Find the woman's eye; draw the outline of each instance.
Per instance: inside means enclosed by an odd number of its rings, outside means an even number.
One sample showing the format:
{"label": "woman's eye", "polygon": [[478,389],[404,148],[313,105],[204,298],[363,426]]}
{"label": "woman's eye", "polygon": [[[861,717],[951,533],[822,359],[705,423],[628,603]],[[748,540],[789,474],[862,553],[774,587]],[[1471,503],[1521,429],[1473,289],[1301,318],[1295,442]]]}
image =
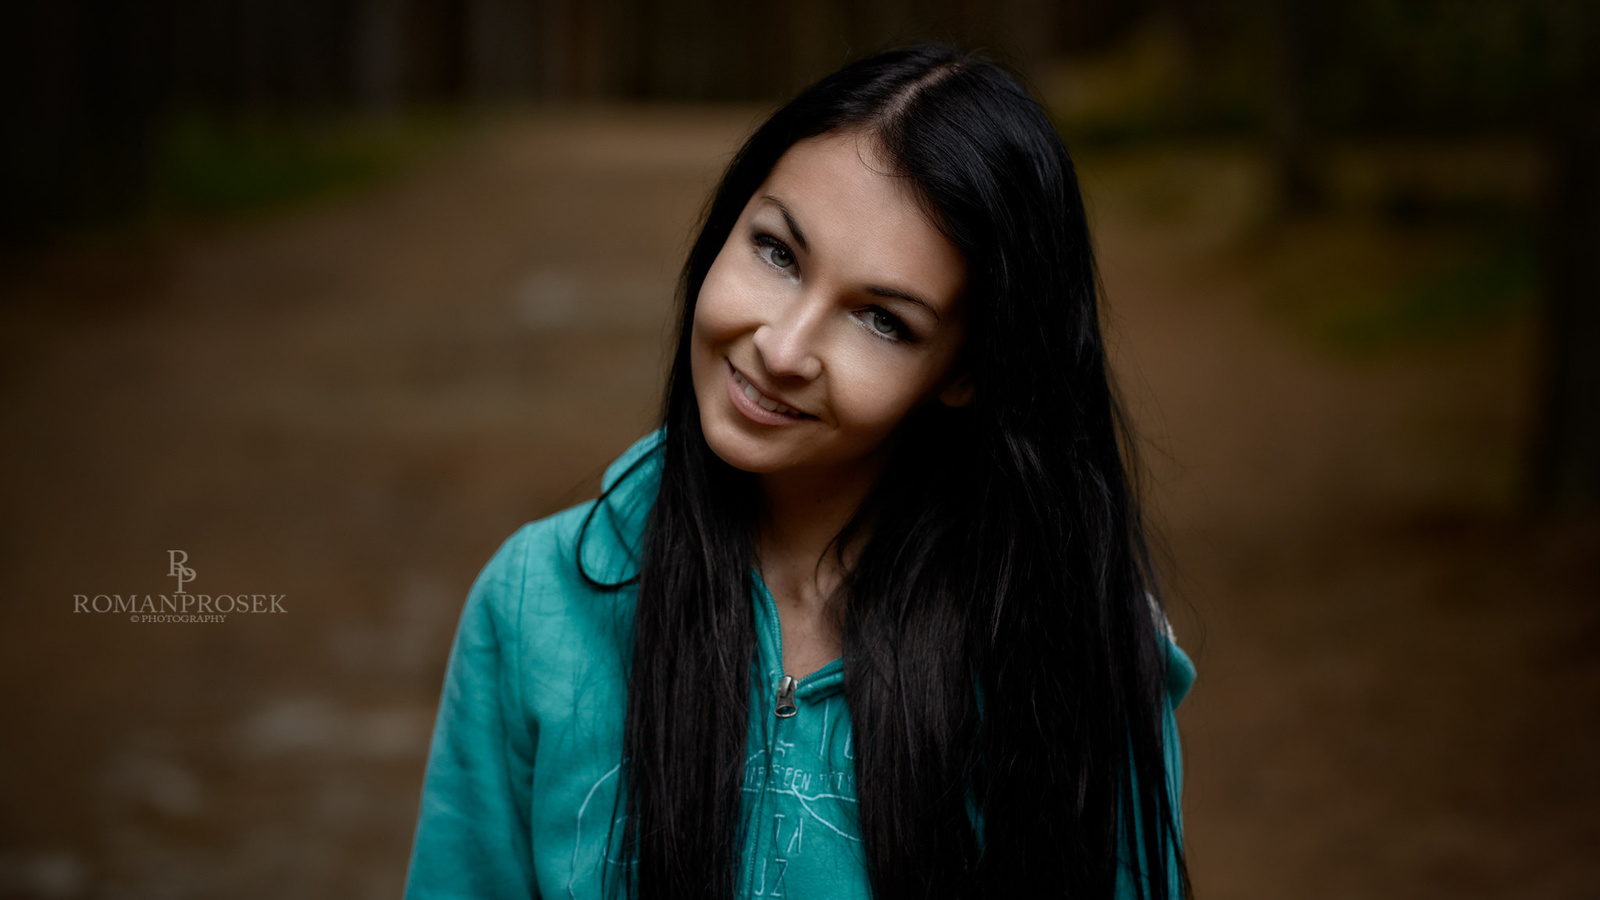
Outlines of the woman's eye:
{"label": "woman's eye", "polygon": [[909,331],[899,319],[891,314],[879,308],[870,308],[862,311],[862,321],[873,334],[884,339],[900,341],[910,341]]}
{"label": "woman's eye", "polygon": [[774,266],[781,269],[791,268],[795,264],[795,259],[788,247],[776,239],[766,235],[761,235],[756,238],[757,243],[762,249],[758,253]]}

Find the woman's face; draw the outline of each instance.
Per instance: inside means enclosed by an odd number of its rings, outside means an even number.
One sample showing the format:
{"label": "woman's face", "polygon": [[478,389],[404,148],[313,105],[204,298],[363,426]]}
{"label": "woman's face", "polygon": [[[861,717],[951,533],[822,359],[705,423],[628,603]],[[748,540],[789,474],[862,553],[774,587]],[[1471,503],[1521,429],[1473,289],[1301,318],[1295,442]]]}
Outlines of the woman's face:
{"label": "woman's face", "polygon": [[970,400],[970,390],[954,368],[964,336],[965,259],[923,213],[908,179],[892,176],[873,139],[854,132],[833,132],[797,143],[787,151],[750,199],[704,280],[693,316],[692,371],[704,434],[712,450],[731,466],[754,473],[803,472],[844,474],[881,461],[892,432],[911,410],[930,400],[959,405]]}

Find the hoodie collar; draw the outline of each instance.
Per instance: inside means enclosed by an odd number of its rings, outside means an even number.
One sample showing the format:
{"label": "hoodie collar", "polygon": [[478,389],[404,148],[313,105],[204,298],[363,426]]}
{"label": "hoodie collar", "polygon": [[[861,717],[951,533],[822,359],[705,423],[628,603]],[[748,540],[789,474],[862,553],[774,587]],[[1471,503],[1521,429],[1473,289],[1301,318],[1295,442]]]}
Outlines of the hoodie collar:
{"label": "hoodie collar", "polygon": [[[752,566],[751,571],[754,588],[752,600],[754,604],[757,644],[757,665],[767,688],[775,692],[784,674],[782,663],[782,635],[781,622],[774,599],[759,570]],[[843,690],[843,659],[836,659],[826,665],[800,679],[795,694],[797,699],[815,701]]]}

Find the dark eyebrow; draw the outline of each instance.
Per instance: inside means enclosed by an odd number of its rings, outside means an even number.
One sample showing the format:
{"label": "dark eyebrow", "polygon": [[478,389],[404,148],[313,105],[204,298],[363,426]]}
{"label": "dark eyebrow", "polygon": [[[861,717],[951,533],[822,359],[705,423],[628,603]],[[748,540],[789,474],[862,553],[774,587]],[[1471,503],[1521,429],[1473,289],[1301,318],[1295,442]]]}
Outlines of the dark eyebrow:
{"label": "dark eyebrow", "polygon": [[[922,307],[932,314],[936,321],[940,321],[940,314],[931,304],[912,293],[894,288],[869,284],[864,290],[869,294],[889,298],[898,298]],[[778,208],[795,240],[804,251],[809,252],[808,242],[788,207],[779,199],[771,195],[762,195],[762,199],[771,202]]]}
{"label": "dark eyebrow", "polygon": [[776,205],[783,217],[789,230],[803,251],[809,252],[809,246],[807,240],[788,207],[779,199],[771,195],[763,195],[762,199],[767,200]]}
{"label": "dark eyebrow", "polygon": [[939,322],[940,316],[938,312],[931,304],[917,296],[908,292],[893,288],[875,285],[870,285],[865,288],[867,293],[878,296],[898,298],[923,307]]}

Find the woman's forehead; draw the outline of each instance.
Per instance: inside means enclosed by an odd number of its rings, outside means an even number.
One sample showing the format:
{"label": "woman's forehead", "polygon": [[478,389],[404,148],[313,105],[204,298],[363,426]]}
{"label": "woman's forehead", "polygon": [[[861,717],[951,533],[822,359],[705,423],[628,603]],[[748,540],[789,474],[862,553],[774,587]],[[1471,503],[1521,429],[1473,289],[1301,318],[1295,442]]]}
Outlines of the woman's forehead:
{"label": "woman's forehead", "polygon": [[813,190],[831,183],[842,188],[867,189],[879,199],[894,198],[897,204],[919,206],[915,182],[897,173],[896,166],[876,136],[860,130],[827,132],[798,141],[781,156],[768,176],[765,184],[800,185]]}

